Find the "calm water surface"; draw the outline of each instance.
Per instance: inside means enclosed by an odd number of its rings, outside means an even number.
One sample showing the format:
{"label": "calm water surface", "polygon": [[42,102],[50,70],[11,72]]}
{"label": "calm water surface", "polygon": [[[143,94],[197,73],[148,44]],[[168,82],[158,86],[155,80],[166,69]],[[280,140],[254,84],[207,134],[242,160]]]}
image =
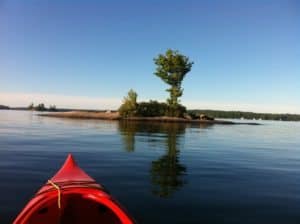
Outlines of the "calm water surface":
{"label": "calm water surface", "polygon": [[300,223],[300,122],[265,122],[260,126],[238,125],[234,126],[220,125],[211,126],[141,123],[128,123],[91,120],[79,120],[39,117],[31,112],[2,110],[0,116],[0,223],[10,223],[35,192],[53,175],[62,164],[67,154],[71,151],[82,168],[99,182],[106,186],[115,197],[129,210],[139,223],[173,223],[256,223],[280,223],[285,224]]}

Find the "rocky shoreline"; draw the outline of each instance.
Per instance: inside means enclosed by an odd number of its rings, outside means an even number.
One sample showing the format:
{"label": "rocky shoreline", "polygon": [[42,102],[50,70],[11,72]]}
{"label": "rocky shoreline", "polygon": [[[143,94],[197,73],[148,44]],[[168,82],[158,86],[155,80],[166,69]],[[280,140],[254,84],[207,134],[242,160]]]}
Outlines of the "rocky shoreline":
{"label": "rocky shoreline", "polygon": [[162,117],[132,117],[124,118],[120,116],[118,112],[89,112],[75,111],[71,111],[69,112],[58,112],[38,114],[38,116],[42,116],[62,118],[83,119],[90,119],[113,120],[120,120],[131,121],[154,122],[161,122],[184,123],[190,123],[207,124],[240,125],[260,125],[260,123],[250,122],[236,122],[224,120],[209,120],[191,119],[171,117],[164,116]]}

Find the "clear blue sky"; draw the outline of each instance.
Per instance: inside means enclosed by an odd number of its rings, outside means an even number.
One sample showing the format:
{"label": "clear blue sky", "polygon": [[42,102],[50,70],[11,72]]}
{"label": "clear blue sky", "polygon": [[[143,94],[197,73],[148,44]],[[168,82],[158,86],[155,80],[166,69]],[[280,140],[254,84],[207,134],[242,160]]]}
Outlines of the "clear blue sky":
{"label": "clear blue sky", "polygon": [[188,56],[195,64],[183,83],[184,91],[182,102],[190,108],[203,108],[244,110],[278,112],[300,112],[300,2],[296,0],[292,1],[261,0],[253,1],[184,1],[180,0],[166,1],[116,1],[112,0],[108,1],[7,1],[0,1],[0,104],[9,104],[23,106],[47,96],[51,97],[51,103],[61,106],[73,106],[67,103],[71,98],[77,102],[76,107],[94,107],[85,103],[101,102],[93,108],[102,109],[101,100],[107,100],[105,107],[116,107],[116,101],[120,101],[131,87],[138,92],[140,100],[154,99],[165,100],[168,94],[164,91],[167,87],[160,79],[153,75],[154,69],[153,57],[169,48],[176,49]]}

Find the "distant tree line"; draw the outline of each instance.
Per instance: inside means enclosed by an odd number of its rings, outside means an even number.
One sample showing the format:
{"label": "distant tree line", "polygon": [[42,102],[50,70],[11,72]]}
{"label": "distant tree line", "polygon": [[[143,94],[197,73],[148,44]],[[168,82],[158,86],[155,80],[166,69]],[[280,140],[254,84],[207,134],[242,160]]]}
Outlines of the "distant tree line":
{"label": "distant tree line", "polygon": [[298,114],[283,114],[263,113],[246,112],[238,111],[230,111],[210,110],[188,110],[188,114],[192,117],[196,117],[200,115],[201,114],[205,114],[209,116],[220,118],[237,119],[253,119],[260,120],[258,119],[267,120],[272,120],[293,121],[300,121],[300,115]]}
{"label": "distant tree line", "polygon": [[28,107],[29,110],[42,111],[57,111],[56,106],[54,105],[49,105],[49,108],[45,107],[44,103],[41,103],[35,106],[32,102]]}

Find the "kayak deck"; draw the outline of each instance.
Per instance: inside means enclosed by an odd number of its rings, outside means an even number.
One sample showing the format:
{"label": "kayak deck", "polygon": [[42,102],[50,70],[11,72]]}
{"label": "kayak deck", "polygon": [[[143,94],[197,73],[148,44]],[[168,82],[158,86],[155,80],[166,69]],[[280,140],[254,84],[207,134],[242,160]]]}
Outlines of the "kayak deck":
{"label": "kayak deck", "polygon": [[121,224],[121,221],[113,211],[104,205],[91,200],[92,199],[85,198],[80,194],[72,194],[64,196],[61,209],[57,209],[57,198],[48,201],[45,205],[40,208],[33,213],[28,220],[28,223],[33,224],[40,224],[41,222],[46,223],[73,224],[77,224],[90,223],[88,224],[104,223]]}
{"label": "kayak deck", "polygon": [[93,178],[86,174],[83,170],[79,168],[71,155],[69,155],[61,169],[45,184],[29,202],[17,217],[14,224],[66,224],[82,224],[86,223],[91,224],[101,223],[110,224],[134,224],[133,220],[121,206],[121,205],[112,198],[104,189],[101,185],[97,184]]}

